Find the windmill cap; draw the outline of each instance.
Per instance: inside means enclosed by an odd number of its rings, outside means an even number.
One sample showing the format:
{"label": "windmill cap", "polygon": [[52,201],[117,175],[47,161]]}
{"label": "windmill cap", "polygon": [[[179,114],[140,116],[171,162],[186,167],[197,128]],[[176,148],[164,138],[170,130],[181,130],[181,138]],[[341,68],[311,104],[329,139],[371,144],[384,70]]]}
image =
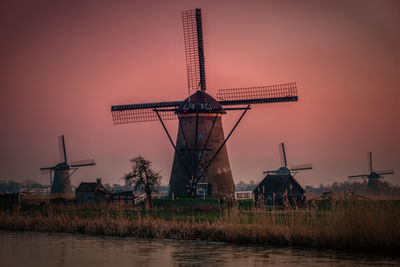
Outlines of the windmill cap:
{"label": "windmill cap", "polygon": [[64,162],[60,163],[59,162],[56,166],[56,169],[61,170],[68,170],[70,169],[68,164]]}
{"label": "windmill cap", "polygon": [[290,174],[290,170],[286,167],[281,167],[277,170],[277,174],[280,175],[288,175]]}
{"label": "windmill cap", "polygon": [[374,172],[371,172],[368,176],[368,178],[381,178],[381,177],[378,173]]}
{"label": "windmill cap", "polygon": [[193,113],[197,112],[202,113],[226,113],[222,106],[219,102],[209,95],[203,91],[202,90],[198,90],[198,91],[187,98],[180,104],[178,108],[177,113],[181,114],[182,113]]}

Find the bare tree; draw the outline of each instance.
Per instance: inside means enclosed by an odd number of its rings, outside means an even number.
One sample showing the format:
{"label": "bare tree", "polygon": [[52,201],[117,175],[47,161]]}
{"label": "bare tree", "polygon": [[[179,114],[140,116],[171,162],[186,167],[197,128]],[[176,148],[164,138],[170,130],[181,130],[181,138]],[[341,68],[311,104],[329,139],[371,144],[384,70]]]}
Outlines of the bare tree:
{"label": "bare tree", "polygon": [[132,171],[124,176],[125,181],[132,186],[133,186],[135,191],[138,190],[143,191],[146,195],[146,206],[152,207],[152,193],[157,191],[160,184],[161,176],[159,172],[155,172],[151,167],[151,161],[147,160],[140,155],[130,160],[132,164]]}

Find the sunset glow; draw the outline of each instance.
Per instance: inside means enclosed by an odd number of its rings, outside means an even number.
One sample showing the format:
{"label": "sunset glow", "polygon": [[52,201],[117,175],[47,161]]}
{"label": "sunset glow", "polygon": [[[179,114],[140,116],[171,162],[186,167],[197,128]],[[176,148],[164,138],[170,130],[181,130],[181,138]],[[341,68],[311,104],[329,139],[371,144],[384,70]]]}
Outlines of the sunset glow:
{"label": "sunset glow", "polygon": [[[378,169],[395,169],[395,174],[384,178],[391,183],[400,184],[400,89],[400,6],[398,1],[300,1],[198,1],[63,1],[6,1],[0,5],[0,58],[1,78],[0,119],[1,123],[0,154],[0,180],[18,180],[33,179],[46,184],[49,178],[38,171],[40,167],[59,162],[57,136],[65,134],[69,159],[96,158],[96,166],[80,170],[71,177],[72,185],[101,177],[106,184],[122,183],[120,178],[129,171],[129,159],[141,154],[151,160],[155,170],[161,170],[164,185],[169,183],[174,152],[159,122],[113,125],[110,109],[111,105],[166,101],[182,101],[188,96],[181,11],[201,6],[203,14],[204,41],[207,93],[215,97],[217,89],[259,86],[297,82],[299,102],[253,105],[227,144],[227,148],[234,181],[260,181],[264,170],[280,168],[279,143],[285,142],[289,165],[312,163],[314,169],[295,176],[302,186],[325,184],[347,180],[347,175],[367,172],[367,151],[374,151],[374,166]],[[222,117],[225,135],[229,132],[240,115],[240,110]],[[178,121],[168,121],[166,124],[175,142],[178,128]]]}

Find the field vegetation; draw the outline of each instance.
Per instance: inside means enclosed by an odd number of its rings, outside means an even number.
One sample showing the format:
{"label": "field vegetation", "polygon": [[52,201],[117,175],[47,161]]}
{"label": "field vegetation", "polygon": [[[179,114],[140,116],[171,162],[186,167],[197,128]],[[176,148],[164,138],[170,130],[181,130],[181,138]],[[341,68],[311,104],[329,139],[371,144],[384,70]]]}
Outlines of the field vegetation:
{"label": "field vegetation", "polygon": [[53,205],[37,205],[27,204],[11,208],[4,208],[0,213],[0,229],[7,230],[13,230],[47,232],[59,232],[94,235],[125,236],[151,238],[218,241],[266,246],[271,245],[311,247],[321,249],[337,249],[392,254],[400,250],[400,200],[353,200],[309,201],[304,209],[278,209],[254,208],[251,201],[240,201],[231,208],[225,205],[221,205],[216,199],[183,199],[173,201],[169,200],[154,200],[154,208],[146,210],[142,207],[109,205],[93,206],[77,206],[72,203],[68,203]]}

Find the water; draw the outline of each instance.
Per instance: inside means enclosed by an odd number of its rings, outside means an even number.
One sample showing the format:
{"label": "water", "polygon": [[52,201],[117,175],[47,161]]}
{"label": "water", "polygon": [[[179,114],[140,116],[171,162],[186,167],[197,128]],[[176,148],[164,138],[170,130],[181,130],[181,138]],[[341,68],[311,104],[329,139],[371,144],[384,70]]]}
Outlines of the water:
{"label": "water", "polygon": [[74,235],[68,234],[54,234],[23,232],[16,232],[0,231],[0,267],[11,266],[15,267],[24,266],[94,266],[98,267],[105,266],[210,266],[264,266],[268,265],[283,266],[400,266],[400,260],[387,257],[372,257],[364,255],[354,255],[346,253],[324,252],[314,250],[270,247],[265,248],[250,246],[243,246],[214,242],[189,241],[155,240]]}

